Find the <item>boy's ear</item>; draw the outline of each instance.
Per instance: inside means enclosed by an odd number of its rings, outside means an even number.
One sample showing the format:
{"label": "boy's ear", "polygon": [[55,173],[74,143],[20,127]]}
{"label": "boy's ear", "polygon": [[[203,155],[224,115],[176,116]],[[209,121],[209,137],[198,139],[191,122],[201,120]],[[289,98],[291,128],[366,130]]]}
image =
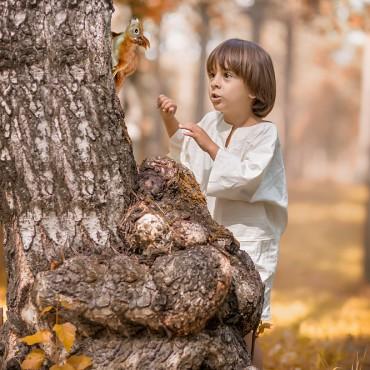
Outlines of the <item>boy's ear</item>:
{"label": "boy's ear", "polygon": [[255,95],[249,94],[248,97],[252,99],[255,99],[257,97]]}

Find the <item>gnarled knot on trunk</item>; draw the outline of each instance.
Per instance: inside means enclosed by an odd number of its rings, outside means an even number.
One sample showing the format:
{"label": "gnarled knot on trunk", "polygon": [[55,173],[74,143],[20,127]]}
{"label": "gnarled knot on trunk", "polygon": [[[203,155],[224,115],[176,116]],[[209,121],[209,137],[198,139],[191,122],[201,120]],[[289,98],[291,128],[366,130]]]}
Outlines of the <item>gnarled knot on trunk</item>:
{"label": "gnarled knot on trunk", "polygon": [[[89,256],[80,255],[67,259],[58,269],[39,273],[34,283],[33,296],[35,304],[41,309],[50,305],[57,306],[60,301],[69,303],[60,311],[60,316],[76,325],[79,337],[74,347],[75,352],[82,350],[94,358],[94,369],[200,369],[244,369],[251,364],[243,339],[244,335],[258,327],[262,309],[263,285],[250,257],[239,249],[239,244],[228,230],[214,221],[209,214],[205,199],[192,173],[181,165],[165,156],[145,160],[139,169],[139,185],[135,201],[123,217],[117,229],[123,242],[117,253],[110,258],[95,255]],[[118,347],[115,358],[99,355],[101,348]]]}

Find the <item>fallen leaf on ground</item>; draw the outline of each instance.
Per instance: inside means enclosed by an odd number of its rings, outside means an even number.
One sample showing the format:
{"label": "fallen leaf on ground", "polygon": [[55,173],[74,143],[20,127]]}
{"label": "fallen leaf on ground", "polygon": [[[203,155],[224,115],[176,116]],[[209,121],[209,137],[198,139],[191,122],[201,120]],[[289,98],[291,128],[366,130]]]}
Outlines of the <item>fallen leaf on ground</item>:
{"label": "fallen leaf on ground", "polygon": [[21,364],[21,369],[24,370],[39,370],[41,367],[45,358],[45,352],[40,349],[33,349],[26,357],[24,361]]}
{"label": "fallen leaf on ground", "polygon": [[92,360],[90,357],[83,355],[74,355],[67,359],[67,363],[71,365],[76,370],[84,370],[90,366],[92,365]]}
{"label": "fallen leaf on ground", "polygon": [[67,363],[63,364],[58,364],[54,365],[49,369],[52,370],[76,370],[75,368]]}
{"label": "fallen leaf on ground", "polygon": [[52,336],[52,333],[48,330],[41,330],[32,335],[21,338],[20,337],[20,341],[27,344],[27,345],[31,345],[41,343],[46,343],[50,341]]}
{"label": "fallen leaf on ground", "polygon": [[43,316],[54,308],[53,306],[49,306],[45,307],[40,313],[41,318]]}

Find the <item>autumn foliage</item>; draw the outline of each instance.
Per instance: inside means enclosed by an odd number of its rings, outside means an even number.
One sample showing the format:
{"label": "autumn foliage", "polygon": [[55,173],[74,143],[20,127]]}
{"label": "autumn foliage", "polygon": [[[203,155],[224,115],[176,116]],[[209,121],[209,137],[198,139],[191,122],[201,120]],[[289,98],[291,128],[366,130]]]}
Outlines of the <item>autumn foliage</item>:
{"label": "autumn foliage", "polygon": [[[49,329],[42,329],[31,335],[21,338],[20,341],[30,346],[47,344],[55,340],[57,346],[61,349],[59,358],[56,364],[50,367],[50,370],[82,370],[86,369],[92,365],[92,361],[90,357],[83,355],[75,355],[65,358],[64,354],[70,352],[74,344],[76,337],[76,328],[72,323],[66,322],[62,324],[55,324],[53,328],[54,335]],[[21,365],[22,370],[39,370],[42,366],[46,357],[46,353],[40,348],[33,348],[28,354]],[[44,315],[51,311],[54,307],[48,306],[42,310],[40,316]],[[58,314],[56,314],[56,319],[58,318]]]}

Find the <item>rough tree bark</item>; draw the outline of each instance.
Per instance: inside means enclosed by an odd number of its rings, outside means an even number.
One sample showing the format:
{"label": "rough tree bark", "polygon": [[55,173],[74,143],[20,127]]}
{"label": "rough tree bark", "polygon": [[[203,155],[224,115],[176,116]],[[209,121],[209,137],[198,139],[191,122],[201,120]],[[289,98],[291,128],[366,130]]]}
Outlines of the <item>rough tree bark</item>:
{"label": "rough tree bark", "polygon": [[[191,173],[168,158],[145,160],[138,173],[111,76],[110,45],[110,21],[112,6],[109,0],[8,0],[0,2],[3,13],[0,37],[0,221],[4,226],[8,288],[7,297],[8,319],[0,330],[0,369],[17,369],[31,348],[19,342],[19,338],[53,326],[54,314],[40,315],[41,310],[47,306],[57,307],[63,301],[58,320],[71,322],[77,326],[77,337],[71,353],[91,355],[94,369],[246,369],[251,363],[242,336],[258,326],[262,308],[263,286],[249,256],[241,251],[230,232],[213,221],[208,213],[205,200]],[[37,345],[47,353],[44,368],[67,354],[57,352],[53,344]]]}

